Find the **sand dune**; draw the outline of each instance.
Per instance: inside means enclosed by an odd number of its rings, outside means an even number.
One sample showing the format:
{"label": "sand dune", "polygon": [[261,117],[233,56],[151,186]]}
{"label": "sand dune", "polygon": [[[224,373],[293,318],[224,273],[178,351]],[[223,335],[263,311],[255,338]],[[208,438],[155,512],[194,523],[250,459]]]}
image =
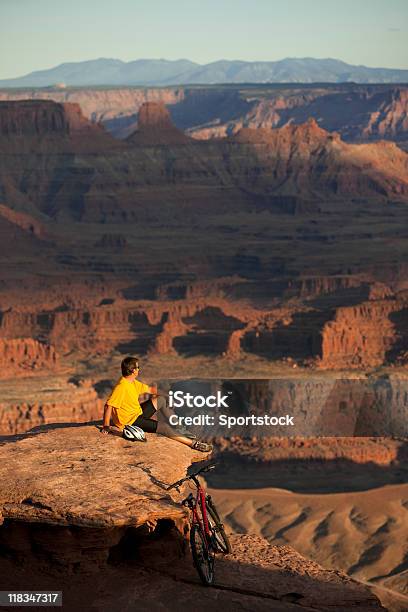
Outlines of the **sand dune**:
{"label": "sand dune", "polygon": [[360,492],[317,494],[302,494],[276,488],[242,489],[210,489],[227,526],[234,532],[258,534],[276,544],[289,544],[305,556],[315,560],[327,568],[342,569],[357,579],[374,583],[398,592],[403,596],[393,609],[408,609],[408,581],[407,543],[408,539],[408,485],[403,484],[382,487]]}

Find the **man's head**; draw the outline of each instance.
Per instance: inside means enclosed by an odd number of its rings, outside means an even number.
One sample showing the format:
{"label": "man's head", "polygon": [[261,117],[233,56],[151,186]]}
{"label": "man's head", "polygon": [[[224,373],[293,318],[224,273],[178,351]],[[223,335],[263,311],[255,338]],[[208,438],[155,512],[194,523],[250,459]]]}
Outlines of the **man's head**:
{"label": "man's head", "polygon": [[139,366],[138,359],[134,357],[129,356],[122,360],[121,365],[122,375],[125,377],[129,376],[133,374],[135,370],[139,370]]}

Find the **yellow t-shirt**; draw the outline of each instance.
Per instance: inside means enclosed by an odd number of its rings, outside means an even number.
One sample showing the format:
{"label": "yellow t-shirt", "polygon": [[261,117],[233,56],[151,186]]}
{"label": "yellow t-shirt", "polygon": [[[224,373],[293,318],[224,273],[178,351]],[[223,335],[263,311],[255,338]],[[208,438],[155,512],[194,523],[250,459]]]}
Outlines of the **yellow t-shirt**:
{"label": "yellow t-shirt", "polygon": [[137,380],[131,382],[122,376],[105,403],[112,406],[112,422],[122,430],[125,425],[133,423],[138,416],[143,413],[139,401],[140,394],[148,393],[150,388],[149,386]]}

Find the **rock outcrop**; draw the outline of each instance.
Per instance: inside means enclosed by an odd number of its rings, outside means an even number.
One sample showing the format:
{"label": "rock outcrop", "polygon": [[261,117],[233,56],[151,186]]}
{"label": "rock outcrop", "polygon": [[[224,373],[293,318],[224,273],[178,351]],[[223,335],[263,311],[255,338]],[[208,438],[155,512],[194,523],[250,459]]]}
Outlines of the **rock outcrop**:
{"label": "rock outcrop", "polygon": [[[10,270],[9,261],[16,256],[27,256],[26,263],[30,268],[30,263],[34,267],[37,262],[46,260],[47,256],[55,251],[52,244],[46,241],[46,236],[43,225],[34,218],[38,211],[33,210],[33,215],[16,211],[4,205],[0,205],[0,241],[4,255],[4,262],[2,268],[2,281],[16,275],[12,265]],[[35,260],[30,262],[30,256]]]}
{"label": "rock outcrop", "polygon": [[[35,136],[41,136],[52,133],[60,133],[64,135],[69,132],[70,126],[62,105],[51,102],[39,101],[21,101],[17,102],[2,102],[0,106],[0,132],[2,137],[11,137],[22,136],[26,137]],[[78,104],[72,110],[77,110],[76,117],[80,117]]]}
{"label": "rock outcrop", "polygon": [[84,115],[92,121],[101,122],[117,137],[125,138],[137,128],[137,113],[144,102],[158,102],[170,105],[172,117],[177,127],[188,132],[196,138],[204,139],[229,136],[245,126],[253,129],[281,127],[289,123],[301,123],[312,117],[319,121],[322,127],[330,131],[338,131],[346,141],[378,140],[383,138],[399,141],[408,140],[408,123],[407,116],[408,92],[406,86],[382,85],[359,85],[348,83],[328,86],[302,87],[298,85],[274,86],[272,92],[268,85],[256,87],[256,92],[241,86],[218,87],[136,88],[98,88],[7,90],[0,91],[0,100],[45,99],[79,104]]}
{"label": "rock outcrop", "polygon": [[0,382],[1,397],[0,406],[0,435],[9,435],[27,431],[33,427],[53,423],[80,423],[99,418],[102,414],[104,401],[99,397],[90,380],[86,379],[70,380],[54,371],[39,371],[35,377],[30,370],[30,376],[23,376],[24,370],[18,378],[18,370],[14,368],[12,384],[8,378]]}
{"label": "rock outcrop", "polygon": [[[135,445],[114,436],[102,437],[96,427],[64,427],[33,431],[20,439],[8,440],[0,446],[0,518],[0,577],[1,588],[12,589],[24,579],[24,587],[57,584],[62,573],[69,584],[63,594],[65,610],[78,609],[81,600],[92,607],[103,597],[105,608],[113,611],[130,610],[141,597],[150,610],[163,605],[164,590],[168,609],[179,609],[180,603],[194,600],[195,609],[211,604],[214,610],[225,609],[226,601],[255,610],[306,610],[317,609],[338,612],[351,608],[367,611],[383,609],[375,596],[365,587],[339,572],[325,570],[315,563],[306,560],[287,546],[270,546],[265,539],[248,535],[232,537],[233,554],[216,562],[217,579],[214,589],[208,591],[199,586],[187,549],[188,521],[186,511],[180,504],[181,495],[176,492],[168,493],[164,487],[183,476],[191,461],[204,458],[188,448],[166,439],[150,435],[147,444]],[[133,578],[118,589],[117,577],[119,568]],[[23,571],[13,572],[12,567],[20,567]],[[34,477],[31,465],[37,465]]]}
{"label": "rock outcrop", "polygon": [[118,148],[118,143],[107,133],[101,125],[90,122],[83,114],[78,103],[65,103],[61,104],[48,100],[18,100],[20,101],[8,102],[0,101],[0,151],[25,153],[32,152],[50,153],[79,151],[86,153]]}
{"label": "rock outcrop", "polygon": [[22,212],[18,212],[3,204],[0,204],[0,216],[7,220],[9,222],[17,226],[26,232],[35,236],[40,239],[46,238],[46,229],[42,223],[28,214]]}
{"label": "rock outcrop", "polygon": [[192,139],[184,134],[183,132],[175,127],[171,119],[170,114],[166,107],[163,103],[155,102],[146,102],[139,108],[137,130],[127,138],[127,142],[132,145],[150,146],[167,145],[188,144]]}
{"label": "rock outcrop", "polygon": [[54,347],[48,344],[39,342],[30,337],[26,338],[0,339],[0,365],[2,369],[2,374],[1,378],[11,374],[17,374],[18,370],[22,370],[26,371],[45,368],[51,370],[55,368],[57,363],[57,355]]}
{"label": "rock outcrop", "polygon": [[[254,179],[252,187],[260,187],[264,181],[262,175],[268,168],[272,169],[275,179],[279,181],[283,193],[301,193],[312,198],[313,192],[312,183],[322,193],[330,193],[347,197],[354,197],[370,191],[372,196],[387,193],[397,198],[408,192],[407,174],[408,170],[408,156],[393,143],[379,143],[375,145],[350,145],[343,142],[337,133],[330,133],[320,127],[314,119],[310,119],[303,125],[288,125],[278,129],[242,129],[229,139],[233,143],[237,143],[246,156],[247,171]],[[354,171],[359,164],[364,164],[364,171],[359,175]],[[386,184],[378,182],[381,174],[387,175]],[[254,165],[251,169],[251,160]]]}
{"label": "rock outcrop", "polygon": [[[61,423],[36,428],[19,439],[5,439],[0,447],[2,471],[1,482],[0,514],[2,522],[19,520],[53,525],[104,528],[117,528],[118,542],[124,529],[131,526],[138,527],[149,522],[153,526],[161,519],[165,518],[184,523],[186,511],[165,492],[165,486],[183,477],[192,461],[206,459],[205,454],[192,451],[189,447],[159,436],[151,435],[147,444],[136,445],[115,436],[102,436],[95,425],[80,425]],[[98,491],[98,497],[90,493],[89,484],[92,480],[93,491]],[[12,464],[14,470],[7,481],[6,473]],[[32,465],[39,466],[33,479]]]}
{"label": "rock outcrop", "polygon": [[32,136],[40,137],[52,134],[60,134],[65,135],[83,131],[92,133],[97,131],[82,114],[79,104],[73,103],[60,104],[50,101],[41,100],[37,101],[22,100],[22,101],[0,103],[0,133],[2,137],[10,137],[22,136],[26,138]]}
{"label": "rock outcrop", "polygon": [[[327,322],[324,326],[322,332],[322,353],[321,366],[328,368],[352,367],[356,368],[380,366],[387,359],[393,359],[399,356],[403,357],[404,348],[406,344],[408,303],[404,300],[373,300],[355,306],[343,307],[338,309],[333,321]],[[377,333],[381,328],[381,334]]]}

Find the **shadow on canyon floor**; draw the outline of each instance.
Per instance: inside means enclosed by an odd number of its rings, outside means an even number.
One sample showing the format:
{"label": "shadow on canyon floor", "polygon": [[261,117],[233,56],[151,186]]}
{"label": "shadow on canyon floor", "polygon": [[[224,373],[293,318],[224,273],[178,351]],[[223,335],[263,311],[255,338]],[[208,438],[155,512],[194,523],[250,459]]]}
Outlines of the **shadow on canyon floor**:
{"label": "shadow on canyon floor", "polygon": [[399,449],[396,461],[388,465],[381,465],[372,461],[361,463],[345,458],[334,459],[314,458],[293,458],[274,460],[269,460],[265,462],[234,456],[227,452],[221,453],[217,456],[218,462],[217,470],[206,475],[208,486],[214,489],[245,489],[278,488],[306,494],[323,494],[365,491],[389,485],[403,484],[408,483],[408,470],[406,462],[408,447],[408,441]]}

